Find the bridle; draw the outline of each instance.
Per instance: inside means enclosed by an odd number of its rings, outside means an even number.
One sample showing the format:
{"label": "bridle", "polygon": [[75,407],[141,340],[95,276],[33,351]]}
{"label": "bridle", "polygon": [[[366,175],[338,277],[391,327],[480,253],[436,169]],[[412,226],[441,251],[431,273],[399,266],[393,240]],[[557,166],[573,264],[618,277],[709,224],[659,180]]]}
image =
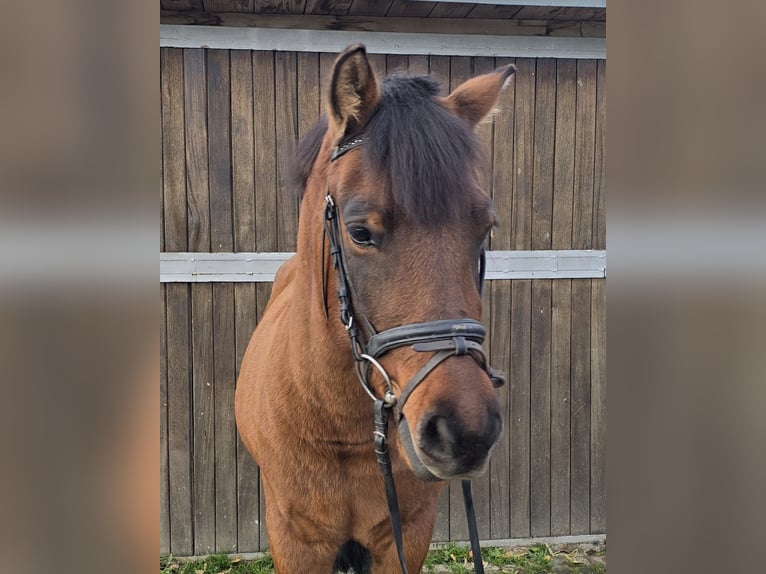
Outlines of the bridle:
{"label": "bridle", "polygon": [[[471,356],[487,374],[495,388],[505,384],[504,375],[489,366],[482,346],[486,333],[482,323],[471,319],[440,320],[403,325],[377,332],[366,315],[354,309],[354,290],[349,273],[342,237],[340,218],[333,196],[328,188],[326,196],[323,240],[329,241],[330,255],[338,276],[338,296],[340,303],[340,318],[349,336],[357,375],[364,390],[374,402],[375,421],[374,442],[378,463],[384,476],[393,533],[403,574],[408,574],[403,549],[401,518],[393,477],[387,437],[389,416],[393,411],[396,424],[402,422],[404,405],[415,390],[438,365],[454,356]],[[391,350],[408,346],[416,352],[435,353],[410,380],[397,398],[391,378],[378,360]],[[476,572],[484,574],[471,491],[471,480],[462,480],[462,487]],[[364,138],[356,137],[337,146],[331,158],[332,163],[351,150],[364,144]],[[371,368],[376,369],[384,379],[386,388],[383,398],[377,397],[370,382]],[[486,264],[484,249],[480,255],[477,283],[481,294]],[[324,303],[326,316],[328,312],[326,275],[323,249],[322,274]],[[359,325],[363,325],[370,337],[365,341]]]}

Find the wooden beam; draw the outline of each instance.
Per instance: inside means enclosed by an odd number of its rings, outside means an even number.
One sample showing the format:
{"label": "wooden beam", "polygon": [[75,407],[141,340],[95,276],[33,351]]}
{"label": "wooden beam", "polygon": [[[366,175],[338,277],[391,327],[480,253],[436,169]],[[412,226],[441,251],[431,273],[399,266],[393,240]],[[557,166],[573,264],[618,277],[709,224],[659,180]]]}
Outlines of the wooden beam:
{"label": "wooden beam", "polygon": [[[494,0],[473,0],[472,4],[489,4],[501,6],[538,6],[553,7],[602,8],[606,8],[606,0],[502,0],[498,1]],[[439,0],[440,3],[464,3],[463,0]],[[431,1],[429,0],[411,0],[416,2]]]}
{"label": "wooden beam", "polygon": [[340,31],[330,30],[293,30],[262,28],[245,28],[205,26],[160,25],[160,47],[265,50],[309,52],[339,52],[352,43],[364,43],[369,53],[385,54],[477,56],[502,57],[533,57],[591,59],[606,59],[606,38],[588,38],[486,35]]}
{"label": "wooden beam", "polygon": [[378,32],[423,33],[520,36],[564,36],[605,38],[605,22],[594,23],[568,20],[488,19],[435,18],[362,17],[358,16],[260,14],[192,12],[186,11],[161,11],[161,25],[178,25],[271,28],[303,30],[324,30]]}
{"label": "wooden beam", "polygon": [[[160,282],[271,282],[280,266],[294,254],[290,253],[213,253],[191,252],[160,252]],[[535,279],[604,278],[606,271],[606,251],[586,250],[534,250],[530,251],[487,251],[487,265],[486,280]]]}

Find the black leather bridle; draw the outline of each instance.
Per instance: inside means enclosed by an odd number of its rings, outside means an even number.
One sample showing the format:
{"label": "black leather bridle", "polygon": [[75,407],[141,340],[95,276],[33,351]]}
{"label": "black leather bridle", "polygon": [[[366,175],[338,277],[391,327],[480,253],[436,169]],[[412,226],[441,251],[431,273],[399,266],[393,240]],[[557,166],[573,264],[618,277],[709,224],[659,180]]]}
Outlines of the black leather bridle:
{"label": "black leather bridle", "polygon": [[[348,271],[338,210],[331,192],[327,191],[324,215],[324,237],[329,243],[331,257],[338,276],[338,296],[340,303],[340,318],[349,336],[357,375],[364,390],[374,402],[375,420],[374,443],[378,462],[384,477],[393,533],[403,574],[408,574],[403,549],[401,518],[393,477],[387,438],[389,414],[393,411],[396,423],[402,422],[404,405],[415,390],[438,365],[454,356],[471,356],[487,374],[495,388],[505,384],[504,375],[489,366],[482,346],[486,333],[484,325],[472,319],[440,320],[403,325],[377,332],[368,317],[354,308],[354,290]],[[430,352],[435,353],[410,380],[397,398],[390,377],[378,360],[391,350],[407,346],[417,352]],[[476,573],[484,573],[471,491],[471,480],[462,480],[462,486]],[[331,156],[333,162],[365,142],[361,136],[340,144]],[[387,386],[383,398],[377,397],[370,382],[370,373],[372,366],[381,374]],[[477,283],[480,293],[484,282],[485,255],[482,249],[479,264]],[[326,274],[323,263],[322,275],[325,311],[328,312]],[[370,336],[366,342],[360,330],[361,323]]]}

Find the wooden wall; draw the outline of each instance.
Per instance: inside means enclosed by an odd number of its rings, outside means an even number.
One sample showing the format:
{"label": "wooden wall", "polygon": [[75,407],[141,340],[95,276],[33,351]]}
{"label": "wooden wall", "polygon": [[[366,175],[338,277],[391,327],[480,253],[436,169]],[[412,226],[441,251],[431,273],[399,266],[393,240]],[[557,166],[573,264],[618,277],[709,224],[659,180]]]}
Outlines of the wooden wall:
{"label": "wooden wall", "polygon": [[[509,384],[500,391],[506,410],[506,431],[486,475],[474,482],[480,536],[485,540],[605,532],[605,280],[597,279],[492,281],[485,293],[484,315],[492,364],[509,374]],[[283,188],[291,150],[320,114],[320,85],[332,66],[333,54],[162,48],[161,53],[162,158],[161,171],[161,250],[166,251],[292,251],[295,247],[299,201]],[[244,349],[270,295],[270,283],[170,283],[161,285],[161,552],[182,555],[227,551],[250,552],[268,547],[258,469],[235,434],[233,399],[236,376]],[[605,61],[474,57],[371,55],[377,73],[432,73],[448,87],[512,61],[519,67],[514,84],[503,96],[503,112],[479,129],[490,155],[484,184],[493,197],[500,223],[491,240],[491,249],[605,249]],[[443,494],[434,540],[466,540],[468,536],[458,483]]]}

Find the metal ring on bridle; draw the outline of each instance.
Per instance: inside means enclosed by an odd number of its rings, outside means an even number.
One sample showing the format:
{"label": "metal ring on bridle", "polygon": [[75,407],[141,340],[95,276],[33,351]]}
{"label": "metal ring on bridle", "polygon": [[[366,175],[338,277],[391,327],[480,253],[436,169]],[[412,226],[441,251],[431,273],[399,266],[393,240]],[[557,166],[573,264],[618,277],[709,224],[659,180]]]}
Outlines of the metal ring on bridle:
{"label": "metal ring on bridle", "polygon": [[396,403],[397,399],[393,391],[393,386],[390,377],[382,365],[373,357],[367,354],[360,354],[360,357],[366,360],[378,370],[385,380],[387,389],[383,400],[388,406],[392,406]]}

